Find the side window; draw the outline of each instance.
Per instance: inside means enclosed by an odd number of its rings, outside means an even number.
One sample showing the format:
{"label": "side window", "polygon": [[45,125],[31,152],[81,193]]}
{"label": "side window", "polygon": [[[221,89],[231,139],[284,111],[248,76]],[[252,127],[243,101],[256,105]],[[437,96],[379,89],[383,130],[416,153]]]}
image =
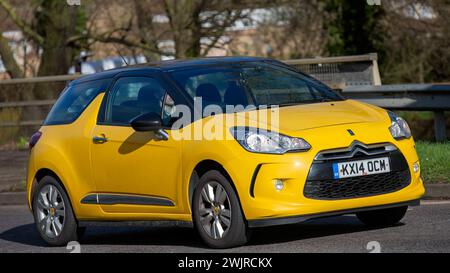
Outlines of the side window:
{"label": "side window", "polygon": [[210,105],[217,105],[221,106],[230,105],[248,105],[250,100],[246,91],[240,84],[240,75],[238,70],[231,68],[210,68],[183,72],[177,74],[178,82],[192,98],[201,96],[203,107]]}
{"label": "side window", "polygon": [[248,87],[250,87],[258,104],[269,104],[274,101],[276,101],[280,104],[295,102],[312,101],[314,97],[306,81],[282,71],[278,71],[273,69],[253,68],[246,68],[244,71]]}
{"label": "side window", "polygon": [[189,78],[187,82],[185,88],[189,94],[193,97],[201,95],[200,89],[204,86],[208,86],[212,88],[217,91],[220,96],[220,100],[224,97],[224,93],[228,86],[228,80],[226,76],[229,76],[222,72],[217,73],[210,73],[204,74]]}
{"label": "side window", "polygon": [[160,115],[162,112],[162,107],[165,95],[165,91],[158,81],[152,78],[142,77],[128,77],[124,78],[120,78],[115,84],[110,93],[106,110],[106,122],[109,124],[128,125],[132,119],[142,114],[152,112],[156,113]]}
{"label": "side window", "polygon": [[110,79],[100,80],[70,85],[65,89],[49,113],[43,125],[49,125],[68,124],[74,122],[82,113],[99,93],[103,92],[107,89],[110,82]]}

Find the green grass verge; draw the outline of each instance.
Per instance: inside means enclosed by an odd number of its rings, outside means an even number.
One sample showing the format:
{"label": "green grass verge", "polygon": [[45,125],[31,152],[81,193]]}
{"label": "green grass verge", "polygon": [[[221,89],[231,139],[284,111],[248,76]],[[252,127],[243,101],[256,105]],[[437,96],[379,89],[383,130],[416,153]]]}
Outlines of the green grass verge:
{"label": "green grass verge", "polygon": [[422,177],[425,183],[450,183],[450,142],[442,143],[434,143],[419,141],[416,144],[417,151],[419,155],[421,166]]}
{"label": "green grass verge", "polygon": [[[398,111],[397,114],[402,117],[406,119],[410,126],[413,133],[413,135],[416,140],[431,141],[435,141],[434,130],[434,116],[433,112],[417,112],[413,111],[409,112],[403,111]],[[450,111],[445,113],[447,128],[447,135],[450,136]]]}

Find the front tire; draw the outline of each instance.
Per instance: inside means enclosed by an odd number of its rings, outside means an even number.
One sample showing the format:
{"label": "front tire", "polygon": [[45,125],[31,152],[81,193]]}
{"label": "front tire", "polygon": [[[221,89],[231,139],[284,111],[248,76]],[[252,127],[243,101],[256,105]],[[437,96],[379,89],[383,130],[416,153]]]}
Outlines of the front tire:
{"label": "front tire", "polygon": [[194,225],[200,236],[209,247],[216,248],[228,248],[243,245],[248,241],[250,235],[240,205],[237,195],[230,183],[220,172],[213,170],[204,174],[201,178],[195,190],[193,198],[193,219]]}
{"label": "front tire", "polygon": [[362,212],[356,214],[359,220],[363,223],[369,226],[380,227],[387,226],[391,226],[395,225],[401,221],[405,215],[407,211],[408,207],[404,205],[404,207],[391,208],[387,209],[377,210]]}
{"label": "front tire", "polygon": [[72,241],[77,241],[78,239],[77,231],[79,231],[77,223],[71,205],[70,201],[65,191],[54,177],[46,176],[40,180],[33,198],[33,213],[37,229],[43,239],[51,246],[63,246]]}

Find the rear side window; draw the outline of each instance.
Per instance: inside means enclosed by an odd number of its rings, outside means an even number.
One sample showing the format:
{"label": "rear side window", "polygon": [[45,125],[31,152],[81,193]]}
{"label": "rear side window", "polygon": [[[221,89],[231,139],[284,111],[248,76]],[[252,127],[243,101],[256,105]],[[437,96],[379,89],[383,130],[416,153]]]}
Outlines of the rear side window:
{"label": "rear side window", "polygon": [[147,77],[126,77],[124,78],[118,79],[111,91],[106,113],[106,123],[113,125],[129,125],[132,119],[142,114],[152,112],[160,115],[162,111],[162,107],[165,94],[165,89],[161,86],[157,80]]}
{"label": "rear side window", "polygon": [[111,80],[109,79],[105,79],[101,80],[93,81],[71,85],[66,88],[53,107],[45,120],[44,125],[51,125],[68,124],[74,122],[94,99],[98,94],[104,92],[108,87]]}

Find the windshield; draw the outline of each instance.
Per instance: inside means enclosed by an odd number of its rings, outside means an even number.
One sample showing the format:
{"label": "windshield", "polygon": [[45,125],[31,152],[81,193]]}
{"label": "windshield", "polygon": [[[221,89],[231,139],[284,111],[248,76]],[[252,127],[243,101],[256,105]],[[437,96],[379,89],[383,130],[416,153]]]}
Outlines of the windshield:
{"label": "windshield", "polygon": [[172,72],[172,77],[193,99],[197,97],[202,98],[203,107],[214,104],[223,107],[227,105],[231,105],[235,106],[240,105],[246,106],[253,105],[257,107],[264,105],[278,105],[279,107],[301,104],[342,100],[344,99],[326,86],[307,76],[284,67],[263,62],[247,62],[243,63],[224,66],[196,68]]}

